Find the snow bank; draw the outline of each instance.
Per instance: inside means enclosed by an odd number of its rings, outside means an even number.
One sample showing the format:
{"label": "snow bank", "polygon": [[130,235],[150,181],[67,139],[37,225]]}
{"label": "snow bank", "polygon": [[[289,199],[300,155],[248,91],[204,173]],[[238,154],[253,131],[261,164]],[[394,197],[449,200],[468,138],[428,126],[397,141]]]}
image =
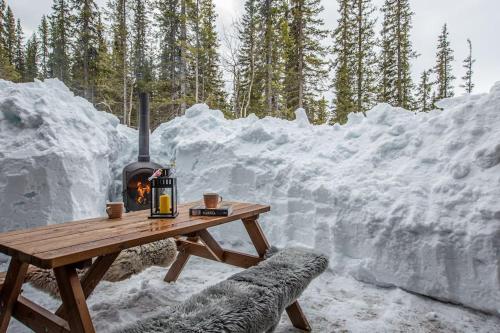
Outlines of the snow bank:
{"label": "snow bank", "polygon": [[116,117],[106,113],[97,111],[91,104],[82,98],[75,97],[64,84],[57,80],[48,80],[41,82],[18,84],[0,80],[0,231],[57,223],[74,219],[102,215],[113,181],[113,173],[127,152],[130,136],[129,130],[120,124]]}
{"label": "snow bank", "polygon": [[[367,116],[351,115],[346,126],[311,126],[303,110],[298,111],[296,122],[272,118],[258,119],[252,115],[244,119],[225,120],[221,112],[199,105],[188,110],[186,115],[161,125],[153,134],[151,140],[153,160],[166,164],[175,156],[182,200],[199,200],[203,191],[218,191],[227,199],[263,202],[272,205],[272,212],[262,216],[262,225],[272,243],[279,246],[297,244],[314,247],[330,255],[335,272],[352,275],[360,280],[379,285],[395,286],[500,315],[500,117],[500,83],[487,94],[442,101],[440,105],[445,110],[415,114],[385,105],[378,105]],[[84,217],[102,215],[105,200],[119,198],[121,170],[123,166],[137,158],[137,132],[119,125],[116,117],[95,110],[88,102],[75,96],[57,79],[43,82],[15,84],[0,80],[0,231],[53,223]],[[237,223],[217,229],[218,237],[222,232],[232,245],[247,245],[240,239],[244,232]]]}
{"label": "snow bank", "polygon": [[[297,112],[297,120],[292,122],[273,118],[258,119],[254,116],[236,120],[225,120],[221,112],[198,105],[188,110],[185,116],[161,125],[153,134],[153,157],[166,164],[175,155],[183,200],[198,200],[204,190],[218,191],[224,198],[270,203],[273,211],[262,216],[262,224],[270,240],[277,245],[300,244],[324,251],[331,256],[333,268],[340,273],[348,273],[363,281],[385,286],[398,286],[408,290],[499,314],[500,308],[500,89],[498,83],[489,94],[444,101],[439,105],[446,110],[416,114],[386,105],[380,105],[369,112],[367,119],[360,115],[351,115],[346,126],[311,126],[302,109]],[[231,225],[219,231],[236,243],[241,242],[239,226]]]}

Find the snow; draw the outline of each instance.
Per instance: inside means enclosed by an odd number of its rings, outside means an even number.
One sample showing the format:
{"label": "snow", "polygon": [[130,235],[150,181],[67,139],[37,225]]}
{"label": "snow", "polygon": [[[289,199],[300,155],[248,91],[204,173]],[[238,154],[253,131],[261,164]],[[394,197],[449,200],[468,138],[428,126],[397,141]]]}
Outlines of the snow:
{"label": "snow", "polygon": [[128,153],[130,144],[127,140],[131,136],[130,129],[120,125],[117,118],[104,112],[97,112],[92,105],[83,98],[75,97],[64,84],[57,80],[20,84],[0,80],[0,211],[0,231],[38,226],[102,214],[112,184],[111,179],[117,170],[112,167]]}
{"label": "snow", "polygon": [[[163,124],[153,134],[153,157],[164,164],[175,156],[183,201],[198,200],[204,189],[219,192],[224,198],[269,203],[273,211],[262,216],[263,228],[273,244],[280,246],[295,244],[313,247],[331,256],[332,267],[337,273],[352,275],[358,280],[382,286],[397,286],[413,292],[461,304],[500,315],[500,208],[498,202],[500,188],[500,83],[488,94],[441,101],[442,110],[416,114],[381,103],[366,116],[352,114],[345,126],[313,126],[308,123],[304,110],[298,110],[293,122],[268,117],[260,120],[253,116],[244,119],[226,120],[221,113],[201,104],[188,110],[185,116]],[[232,223],[219,231],[234,244],[239,244],[242,228]]]}
{"label": "snow", "polygon": [[[301,306],[313,327],[313,332],[327,333],[332,332],[380,333],[395,332],[415,333],[436,332],[488,333],[500,331],[500,318],[448,304],[437,302],[427,298],[411,294],[396,288],[385,289],[365,284],[347,277],[336,275],[331,269],[312,282],[300,299]],[[168,307],[184,300],[189,296],[228,277],[239,269],[222,264],[193,257],[187,264],[177,282],[166,285],[163,279],[168,270],[158,267],[153,267],[125,281],[114,283],[105,282],[100,283],[88,301],[91,314],[97,332],[112,332],[143,317],[152,316],[159,312],[168,314]],[[60,305],[58,301],[27,285],[23,289],[24,296],[51,310],[55,310]],[[298,332],[291,324],[287,316],[283,315],[276,333]],[[30,331],[17,322],[11,322],[8,333],[27,333]]]}
{"label": "snow", "polygon": [[[338,331],[493,332],[500,328],[500,161],[500,86],[498,82],[489,94],[464,96],[439,102],[442,110],[416,114],[382,104],[367,113],[367,117],[352,114],[345,126],[310,125],[304,110],[297,110],[294,122],[272,118],[259,119],[253,115],[243,119],[226,120],[220,111],[210,109],[205,105],[194,105],[186,114],[160,126],[151,136],[152,160],[166,165],[175,157],[181,201],[199,200],[204,191],[217,191],[226,199],[270,203],[272,211],[261,216],[261,225],[273,246],[300,245],[318,249],[331,257],[330,270],[313,283],[303,296],[303,307],[319,332]],[[96,110],[85,100],[75,96],[58,80],[18,84],[0,80],[0,231],[61,222],[74,219],[103,215],[106,200],[119,200],[121,189],[121,169],[137,157],[137,131],[121,126],[116,117]],[[223,279],[236,270],[219,264],[194,259],[188,265],[179,282],[165,287],[163,280],[164,270],[154,267],[121,283],[103,283],[89,301],[98,331],[106,331],[181,300],[208,285]],[[223,246],[249,250],[250,243],[241,224],[233,223],[213,230],[216,237],[224,240]],[[57,307],[56,301],[28,286],[24,293],[43,305]],[[459,304],[497,315],[491,316],[409,293],[404,290]],[[288,332],[291,326],[284,316],[278,332]],[[13,324],[11,332],[26,332],[19,325]]]}

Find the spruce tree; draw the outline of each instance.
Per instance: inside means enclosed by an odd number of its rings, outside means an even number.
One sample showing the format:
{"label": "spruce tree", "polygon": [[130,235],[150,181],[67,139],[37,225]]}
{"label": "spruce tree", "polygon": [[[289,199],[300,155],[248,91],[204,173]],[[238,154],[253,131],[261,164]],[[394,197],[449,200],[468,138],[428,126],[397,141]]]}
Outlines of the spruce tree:
{"label": "spruce tree", "polygon": [[21,78],[25,78],[25,69],[26,71],[25,62],[24,37],[24,36],[20,20],[17,20],[16,31],[15,44],[14,65],[16,70],[19,74]]}
{"label": "spruce tree", "polygon": [[24,77],[24,81],[29,82],[33,81],[34,79],[38,77],[38,61],[39,47],[37,38],[34,33],[28,41],[26,47],[26,60],[25,58],[26,68]]}
{"label": "spruce tree", "polygon": [[0,53],[1,53],[5,52],[6,48],[6,40],[5,21],[5,15],[6,5],[5,0],[0,0]]}
{"label": "spruce tree", "polygon": [[354,2],[350,0],[338,0],[339,7],[338,11],[340,16],[337,22],[339,26],[333,31],[334,43],[333,53],[335,58],[334,62],[335,72],[333,83],[333,87],[335,95],[333,102],[333,108],[334,116],[331,121],[334,123],[338,122],[342,124],[346,122],[348,113],[355,111],[355,98],[353,89],[355,81],[354,77],[355,73],[355,62],[354,55],[357,45],[355,39]]}
{"label": "spruce tree", "polygon": [[71,43],[70,36],[72,29],[72,18],[68,0],[54,0],[52,8],[52,13],[50,17],[50,44],[51,52],[49,55],[49,76],[57,78],[65,83],[65,84],[70,85],[70,66],[71,62],[70,55],[70,47]]}
{"label": "spruce tree", "polygon": [[472,58],[472,44],[470,39],[467,39],[468,47],[469,52],[467,57],[463,62],[463,67],[466,71],[464,76],[462,78],[463,82],[464,83],[460,86],[465,89],[466,93],[470,94],[472,91],[475,85],[472,80],[473,70],[473,66],[476,60]]}
{"label": "spruce tree", "polygon": [[40,78],[43,79],[48,78],[48,72],[49,50],[49,25],[47,19],[45,15],[43,15],[41,21],[40,25],[38,29],[39,35],[39,48]]}
{"label": "spruce tree", "polygon": [[438,100],[454,96],[453,86],[453,82],[455,78],[452,72],[452,63],[454,60],[453,50],[451,49],[449,39],[449,33],[446,23],[443,27],[442,31],[438,38],[438,44],[436,58],[436,64],[434,68],[434,71],[436,75],[437,92],[436,99]]}
{"label": "spruce tree", "polygon": [[116,81],[114,80],[115,74],[113,70],[112,59],[105,37],[105,28],[99,13],[97,21],[97,26],[96,33],[97,31],[98,49],[97,65],[96,88],[96,107],[101,110],[116,114],[116,109],[114,109],[115,104],[120,102],[120,97],[117,93]]}
{"label": "spruce tree", "polygon": [[382,10],[384,16],[381,35],[381,51],[379,63],[378,101],[389,103],[392,105],[409,109],[413,108],[412,92],[413,84],[411,76],[411,59],[416,57],[416,53],[412,50],[412,44],[410,38],[410,31],[412,27],[412,19],[413,13],[410,8],[409,0],[385,0]]}
{"label": "spruce tree", "polygon": [[324,91],[328,74],[327,61],[326,62],[327,48],[322,44],[322,40],[327,37],[328,31],[323,28],[324,23],[320,16],[323,10],[320,0],[291,0],[291,13],[290,34],[291,38],[292,52],[286,52],[290,56],[286,61],[286,76],[285,83],[287,106],[288,109],[292,109],[304,107],[308,113],[309,119],[314,119],[315,110],[313,101],[318,100],[318,94]]}
{"label": "spruce tree", "polygon": [[220,69],[220,59],[218,51],[219,45],[215,24],[217,16],[215,12],[215,6],[212,0],[201,0],[200,5],[200,16],[201,20],[200,29],[200,43],[201,49],[199,53],[200,84],[199,95],[200,100],[206,103],[211,107],[223,110],[227,109],[226,99],[226,95],[224,91],[224,83],[222,79],[222,73]]}
{"label": "spruce tree", "polygon": [[112,48],[112,62],[113,66],[112,71],[113,75],[109,78],[115,88],[115,95],[114,102],[111,106],[113,113],[121,118],[123,124],[128,124],[129,108],[128,94],[130,82],[129,70],[130,65],[128,41],[129,33],[129,29],[127,19],[129,11],[129,7],[126,0],[109,0],[108,7],[110,11],[109,16],[109,21],[111,22]]}
{"label": "spruce tree", "polygon": [[80,95],[92,102],[94,101],[96,75],[97,57],[98,53],[97,26],[98,9],[94,0],[72,0],[72,7],[75,12],[74,21],[75,40],[73,44],[73,68],[72,72],[73,78],[73,88]]}
{"label": "spruce tree", "polygon": [[12,64],[9,58],[9,54],[7,42],[8,38],[7,29],[6,29],[8,22],[6,14],[6,4],[4,0],[0,0],[0,79],[2,79],[14,81],[19,80],[19,76]]}
{"label": "spruce tree", "polygon": [[261,108],[259,89],[256,89],[255,84],[258,56],[257,54],[259,45],[258,36],[258,16],[256,0],[246,0],[245,5],[245,11],[241,23],[239,34],[241,45],[239,56],[239,65],[241,69],[240,81],[239,85],[241,90],[240,94],[240,101],[236,104],[240,105],[240,117],[245,117],[251,113],[258,113]]}
{"label": "spruce tree", "polygon": [[431,79],[432,70],[424,70],[421,75],[419,84],[417,88],[417,109],[420,111],[426,112],[434,108],[433,104],[432,87],[433,89],[432,77]]}
{"label": "spruce tree", "polygon": [[6,10],[5,17],[4,25],[5,37],[4,36],[5,42],[5,48],[8,62],[12,65],[14,65],[15,54],[16,46],[16,24],[14,16],[12,9],[8,6]]}

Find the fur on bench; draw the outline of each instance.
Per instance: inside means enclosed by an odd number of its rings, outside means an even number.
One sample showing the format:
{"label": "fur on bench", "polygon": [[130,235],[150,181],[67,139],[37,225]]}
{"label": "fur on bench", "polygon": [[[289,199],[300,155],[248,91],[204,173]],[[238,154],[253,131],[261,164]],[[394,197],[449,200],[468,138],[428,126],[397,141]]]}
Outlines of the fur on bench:
{"label": "fur on bench", "polygon": [[[176,242],[172,239],[166,239],[152,243],[123,250],[106,273],[103,280],[113,282],[125,280],[134,274],[136,274],[153,265],[158,266],[166,267],[170,266],[175,259],[177,254]],[[29,282],[36,288],[49,293],[55,297],[59,297],[59,293],[56,280],[52,270],[41,269],[34,266],[30,266],[24,282]],[[85,272],[85,268],[77,271],[80,278]]]}
{"label": "fur on bench", "polygon": [[141,320],[140,322],[119,331],[123,333],[137,333],[141,332],[156,333],[178,332],[189,333],[218,333],[222,332],[241,333],[249,333],[272,332],[276,327],[284,310],[298,298],[312,280],[324,271],[328,265],[328,261],[326,257],[301,248],[289,248],[280,251],[255,266],[234,275],[229,278],[194,295],[184,302],[169,309],[164,313]]}

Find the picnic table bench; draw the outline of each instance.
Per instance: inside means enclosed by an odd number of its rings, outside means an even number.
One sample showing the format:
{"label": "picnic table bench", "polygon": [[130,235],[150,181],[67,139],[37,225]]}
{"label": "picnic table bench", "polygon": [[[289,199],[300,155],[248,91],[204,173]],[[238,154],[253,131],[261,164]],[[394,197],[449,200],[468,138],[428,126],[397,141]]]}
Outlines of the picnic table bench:
{"label": "picnic table bench", "polygon": [[[12,316],[36,332],[95,332],[86,301],[119,254],[121,250],[171,237],[176,238],[179,254],[166,275],[165,281],[175,281],[190,257],[193,255],[239,267],[246,268],[256,265],[263,259],[270,246],[263,233],[258,222],[259,214],[270,211],[270,206],[250,203],[233,202],[233,214],[227,217],[189,217],[189,208],[197,203],[187,203],[179,206],[179,216],[174,219],[148,219],[149,210],[127,213],[120,219],[96,218],[3,233],[0,234],[0,252],[12,257],[3,284],[0,278],[0,333],[6,332]],[[62,302],[61,306],[53,313],[22,296],[21,290],[29,265],[53,270],[56,278]],[[258,255],[247,254],[222,248],[207,229],[222,224],[233,222],[241,219]],[[285,309],[294,326],[304,330],[311,330],[297,300]],[[91,263],[83,278],[79,279],[76,269]]]}

